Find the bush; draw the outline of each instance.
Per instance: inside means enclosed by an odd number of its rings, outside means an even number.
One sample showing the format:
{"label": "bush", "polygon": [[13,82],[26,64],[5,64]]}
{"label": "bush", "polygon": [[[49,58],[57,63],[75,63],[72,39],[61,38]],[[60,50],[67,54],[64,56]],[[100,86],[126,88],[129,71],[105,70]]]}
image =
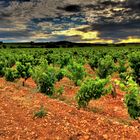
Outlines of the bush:
{"label": "bush", "polygon": [[9,81],[13,82],[16,78],[18,78],[19,75],[18,74],[16,70],[12,68],[6,68],[5,77],[6,80]]}
{"label": "bush", "polygon": [[1,60],[0,62],[0,77],[3,76],[4,76],[4,64]]}
{"label": "bush", "polygon": [[123,73],[119,73],[119,75],[122,81],[126,86],[129,79],[132,75],[132,73],[130,72],[121,72]]}
{"label": "bush", "polygon": [[6,63],[7,67],[11,67],[15,65],[15,61],[16,62],[14,57],[13,57],[11,54],[7,60],[7,65]]}
{"label": "bush", "polygon": [[71,57],[69,54],[65,54],[64,56],[64,53],[61,57],[60,62],[59,60],[60,66],[60,68],[64,68],[62,67],[67,66],[70,61]]}
{"label": "bush", "polygon": [[65,69],[59,69],[58,71],[57,69],[56,76],[57,80],[60,81],[63,77],[67,75],[67,70]]}
{"label": "bush", "polygon": [[121,89],[127,93],[125,96],[125,97],[124,101],[127,107],[128,111],[129,114],[131,118],[136,119],[140,117],[140,91],[139,87],[135,81],[134,82],[131,76],[126,83],[125,81],[125,84],[120,81],[118,81],[116,82],[120,85]]}
{"label": "bush", "polygon": [[34,57],[30,54],[22,53],[24,54],[19,55],[18,60],[22,65],[26,65],[26,63],[28,63],[33,64],[34,62]]}
{"label": "bush", "polygon": [[35,81],[37,84],[39,91],[46,94],[51,96],[54,92],[54,84],[56,80],[55,69],[52,67],[45,67],[48,68],[44,70],[44,68],[40,66],[37,66],[33,71],[33,79],[35,79]]}
{"label": "bush", "polygon": [[125,67],[126,61],[122,60],[119,60],[119,64],[118,71],[119,73],[123,73],[126,72],[128,67],[126,65]]}
{"label": "bush", "polygon": [[100,78],[105,78],[113,73],[116,69],[115,70],[115,65],[113,60],[111,56],[107,55],[103,58],[100,58],[98,64],[98,66],[97,73]]}
{"label": "bush", "polygon": [[91,57],[88,62],[92,69],[94,69],[98,67],[98,63],[99,57],[95,55]]}
{"label": "bush", "polygon": [[34,117],[41,118],[45,117],[47,113],[42,105],[39,110],[40,111],[38,111],[34,113]]}
{"label": "bush", "polygon": [[54,83],[53,79],[50,78],[52,78],[50,74],[42,73],[39,78],[37,82],[38,87],[40,92],[45,93],[48,95],[52,95],[54,91]]}
{"label": "bush", "polygon": [[125,102],[127,106],[128,110],[128,112],[130,116],[131,117],[135,119],[138,119],[136,118],[140,117],[140,94],[132,93],[128,94],[126,94],[125,98]]}
{"label": "bush", "polygon": [[68,70],[71,74],[69,77],[70,79],[74,81],[75,85],[80,85],[81,80],[85,77],[86,74],[85,69],[82,64],[80,64],[74,61],[72,61],[71,64],[69,64],[67,68],[68,68]]}
{"label": "bush", "polygon": [[23,87],[26,81],[31,75],[31,64],[30,63],[26,63],[22,64],[21,62],[17,62],[16,64],[16,68],[21,77],[24,78],[23,85]]}
{"label": "bush", "polygon": [[132,80],[132,78],[129,78],[128,83],[127,81],[127,85],[122,87],[127,93],[125,96],[125,100],[124,100],[128,110],[128,112],[131,118],[138,119],[136,118],[140,117],[140,91],[138,86],[135,81]]}
{"label": "bush", "polygon": [[88,104],[90,100],[94,99],[98,99],[104,94],[106,90],[105,91],[105,86],[108,82],[108,79],[100,79],[98,78],[94,80],[95,79],[88,78],[90,79],[88,79],[85,81],[84,82],[81,86],[79,91],[78,92],[76,96],[77,104],[78,102],[79,107],[86,107]]}
{"label": "bush", "polygon": [[129,60],[131,68],[134,70],[133,75],[136,82],[140,85],[140,53],[138,50],[137,52],[133,52],[133,53],[129,55]]}
{"label": "bush", "polygon": [[48,62],[48,64],[50,64],[54,62],[53,54],[47,54],[46,59]]}

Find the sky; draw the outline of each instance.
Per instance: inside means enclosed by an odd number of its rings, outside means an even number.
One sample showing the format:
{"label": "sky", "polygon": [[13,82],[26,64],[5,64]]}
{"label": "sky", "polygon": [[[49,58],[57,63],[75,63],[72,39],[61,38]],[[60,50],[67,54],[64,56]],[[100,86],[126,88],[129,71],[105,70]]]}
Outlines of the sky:
{"label": "sky", "polygon": [[67,41],[85,43],[135,43],[140,42],[140,0],[0,0],[0,41],[7,42],[22,42],[33,41],[38,42],[63,41]]}

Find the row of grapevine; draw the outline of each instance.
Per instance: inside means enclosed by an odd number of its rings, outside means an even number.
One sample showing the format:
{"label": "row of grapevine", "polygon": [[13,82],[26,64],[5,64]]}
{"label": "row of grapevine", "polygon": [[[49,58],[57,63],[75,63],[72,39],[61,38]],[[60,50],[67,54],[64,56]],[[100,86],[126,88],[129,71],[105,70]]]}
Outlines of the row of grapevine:
{"label": "row of grapevine", "polygon": [[[140,82],[140,48],[133,49],[125,48],[127,49],[117,48],[111,48],[99,49],[101,48],[96,49],[90,48],[70,48],[66,49],[61,48],[57,49],[0,49],[0,77],[5,77],[6,80],[11,82],[22,77],[24,79],[23,86],[25,85],[26,81],[31,76],[36,83],[39,91],[47,95],[51,96],[54,94],[55,90],[54,86],[56,82],[61,80],[65,76],[72,80],[76,86],[81,86],[76,96],[76,100],[79,107],[85,107],[88,105],[89,101],[93,99],[97,99],[106,94],[111,93],[115,98],[116,94],[114,83],[111,80],[111,76],[115,73],[119,73],[120,80],[115,83],[127,90],[124,90],[128,93],[125,98],[125,103],[128,108],[128,112],[132,118],[136,118],[140,117],[140,92],[139,88]],[[84,66],[85,64],[89,64],[95,73],[95,78],[88,74]]]}

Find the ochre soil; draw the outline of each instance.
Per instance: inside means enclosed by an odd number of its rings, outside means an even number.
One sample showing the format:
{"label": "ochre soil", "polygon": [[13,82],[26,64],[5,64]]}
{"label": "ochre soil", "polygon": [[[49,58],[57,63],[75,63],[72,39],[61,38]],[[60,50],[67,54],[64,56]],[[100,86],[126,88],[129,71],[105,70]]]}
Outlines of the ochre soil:
{"label": "ochre soil", "polygon": [[[63,94],[59,96],[55,96],[51,98],[37,91],[36,85],[31,78],[27,80],[24,88],[22,85],[22,79],[15,82],[7,82],[4,78],[0,78],[0,140],[140,140],[140,122],[130,119],[125,106],[123,102],[124,93],[117,87],[117,97],[113,99],[111,95],[107,95],[95,101],[91,101],[86,109],[78,109],[74,97],[79,88],[74,85],[72,81],[65,77],[61,81],[56,83],[55,87],[57,88],[64,85],[64,90]],[[46,113],[46,117],[40,118],[34,117],[34,113],[38,111],[42,105]],[[90,74],[95,74],[90,70],[89,70]]]}

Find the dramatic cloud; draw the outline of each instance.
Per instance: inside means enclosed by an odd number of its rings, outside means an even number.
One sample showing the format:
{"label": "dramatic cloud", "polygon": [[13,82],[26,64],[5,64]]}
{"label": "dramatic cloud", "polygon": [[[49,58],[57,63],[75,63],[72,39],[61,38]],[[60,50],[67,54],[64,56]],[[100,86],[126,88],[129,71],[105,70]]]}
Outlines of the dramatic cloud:
{"label": "dramatic cloud", "polygon": [[79,0],[0,0],[0,40],[3,41],[36,41],[55,41],[64,40],[78,42],[85,42],[98,43],[107,42],[107,43],[124,41],[128,40],[128,42],[138,41],[140,37],[140,0]]}
{"label": "dramatic cloud", "polygon": [[139,8],[140,10],[140,0],[127,0],[127,5],[133,8]]}

